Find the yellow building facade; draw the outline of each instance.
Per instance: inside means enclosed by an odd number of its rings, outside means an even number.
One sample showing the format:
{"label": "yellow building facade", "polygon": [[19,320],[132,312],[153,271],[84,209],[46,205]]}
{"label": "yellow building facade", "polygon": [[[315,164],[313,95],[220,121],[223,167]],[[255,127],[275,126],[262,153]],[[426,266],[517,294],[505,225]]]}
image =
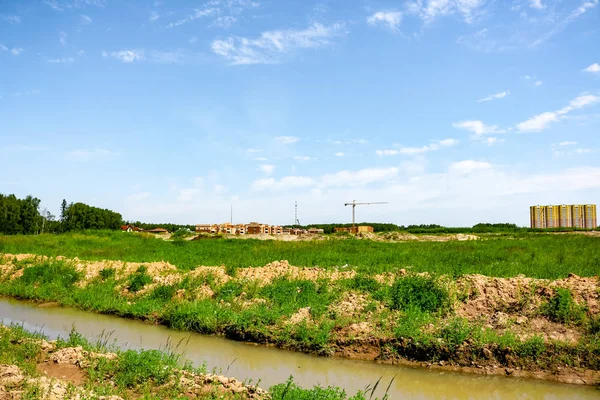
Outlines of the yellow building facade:
{"label": "yellow building facade", "polygon": [[530,206],[530,223],[532,228],[544,229],[549,228],[570,227],[582,229],[593,229],[597,227],[597,216],[595,204],[588,204],[584,205],[562,205]]}

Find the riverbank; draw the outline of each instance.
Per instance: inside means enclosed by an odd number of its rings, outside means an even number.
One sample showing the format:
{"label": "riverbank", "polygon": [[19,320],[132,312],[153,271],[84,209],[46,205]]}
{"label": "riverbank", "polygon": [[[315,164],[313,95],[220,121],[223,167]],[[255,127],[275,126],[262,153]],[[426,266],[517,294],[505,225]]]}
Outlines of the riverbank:
{"label": "riverbank", "polygon": [[566,279],[548,280],[523,277],[495,278],[478,275],[468,275],[457,277],[416,274],[402,269],[395,273],[367,274],[345,269],[299,268],[284,262],[276,262],[257,268],[198,267],[190,271],[183,271],[168,263],[91,262],[74,259],[37,257],[32,255],[5,255],[0,267],[0,295],[77,307],[91,311],[144,320],[177,329],[211,334],[313,354],[433,367],[479,373],[528,377],[580,384],[596,384],[600,379],[600,361],[599,286],[597,277],[582,278],[572,275]]}
{"label": "riverbank", "polygon": [[108,337],[92,343],[73,330],[65,339],[49,340],[39,333],[31,333],[16,325],[8,326],[0,325],[0,399],[46,399],[51,400],[74,399],[99,399],[108,400],[141,399],[229,399],[300,400],[308,398],[317,398],[325,400],[365,400],[365,395],[361,392],[350,398],[342,389],[331,387],[323,388],[318,386],[308,389],[299,388],[291,378],[286,382],[272,386],[269,390],[220,374],[208,373],[205,367],[195,368],[170,350],[121,350],[113,345],[108,345]]}

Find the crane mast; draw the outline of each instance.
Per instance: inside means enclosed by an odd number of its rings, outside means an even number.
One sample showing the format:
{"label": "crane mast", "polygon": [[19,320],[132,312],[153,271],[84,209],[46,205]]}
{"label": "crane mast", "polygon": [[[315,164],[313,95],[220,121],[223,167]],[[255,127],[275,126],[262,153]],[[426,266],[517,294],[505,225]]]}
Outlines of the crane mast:
{"label": "crane mast", "polygon": [[355,209],[357,205],[371,205],[384,204],[388,204],[388,202],[363,202],[357,203],[356,200],[353,200],[352,203],[346,203],[343,205],[348,206],[352,206],[352,228],[354,231],[355,227]]}

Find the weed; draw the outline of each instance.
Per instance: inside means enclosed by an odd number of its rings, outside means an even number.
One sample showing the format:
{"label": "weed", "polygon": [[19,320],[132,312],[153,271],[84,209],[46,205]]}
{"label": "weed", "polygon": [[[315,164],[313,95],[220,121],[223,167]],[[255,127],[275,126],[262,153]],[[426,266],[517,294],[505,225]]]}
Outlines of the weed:
{"label": "weed", "polygon": [[171,300],[177,291],[177,287],[170,285],[163,286],[158,286],[150,293],[149,298],[155,300],[159,300],[165,302],[167,302]]}
{"label": "weed", "polygon": [[546,348],[543,337],[537,335],[521,343],[518,344],[515,350],[518,355],[522,357],[529,357],[535,359],[539,357],[543,353]]}
{"label": "weed", "polygon": [[114,268],[103,268],[99,273],[100,278],[104,281],[115,278],[116,273],[116,269]]}
{"label": "weed", "polygon": [[391,308],[405,310],[413,307],[425,312],[438,312],[450,306],[450,298],[447,290],[441,287],[433,278],[418,276],[408,276],[397,279],[391,289]]}
{"label": "weed", "polygon": [[473,327],[468,323],[467,319],[456,317],[451,319],[448,324],[441,329],[439,336],[444,339],[444,340],[449,347],[454,350],[466,341],[470,337]]}
{"label": "weed", "polygon": [[129,284],[127,288],[130,292],[135,293],[142,289],[146,285],[152,283],[153,280],[151,276],[147,274],[147,267],[143,266],[140,266],[135,273],[130,276],[129,280]]}
{"label": "weed", "polygon": [[567,289],[557,288],[554,296],[546,304],[541,307],[541,313],[554,321],[565,324],[574,323],[580,323],[584,320],[586,312],[585,307],[577,304],[573,299],[572,293]]}

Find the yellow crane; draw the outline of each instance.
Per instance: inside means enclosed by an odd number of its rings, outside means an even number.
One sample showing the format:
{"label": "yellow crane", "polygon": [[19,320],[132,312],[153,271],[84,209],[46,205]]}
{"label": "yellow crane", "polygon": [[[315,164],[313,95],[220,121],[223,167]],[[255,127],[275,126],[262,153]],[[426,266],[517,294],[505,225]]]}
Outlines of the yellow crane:
{"label": "yellow crane", "polygon": [[354,199],[352,203],[345,203],[345,206],[352,206],[352,225],[353,231],[355,228],[355,207],[358,205],[371,205],[384,204],[388,204],[388,202],[365,202],[357,203]]}

